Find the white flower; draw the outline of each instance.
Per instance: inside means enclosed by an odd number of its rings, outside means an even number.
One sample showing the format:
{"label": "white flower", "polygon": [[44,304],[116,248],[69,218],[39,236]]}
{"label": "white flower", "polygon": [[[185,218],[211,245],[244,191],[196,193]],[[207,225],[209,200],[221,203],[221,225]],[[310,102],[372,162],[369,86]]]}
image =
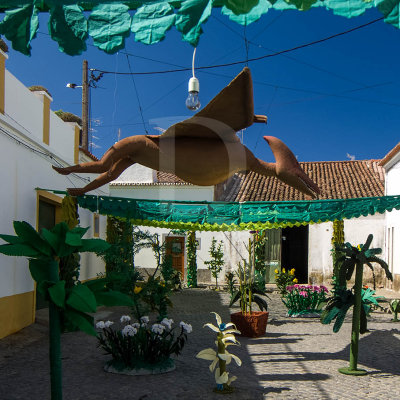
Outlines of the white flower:
{"label": "white flower", "polygon": [[126,325],[121,332],[123,336],[133,336],[137,333],[137,329],[131,325]]}
{"label": "white flower", "polygon": [[164,325],[158,324],[153,324],[151,329],[152,331],[153,332],[160,335],[161,334],[162,334],[165,328]]}
{"label": "white flower", "polygon": [[137,329],[140,328],[141,324],[137,322],[134,323],[130,325],[134,326],[133,327]]}
{"label": "white flower", "polygon": [[122,323],[131,321],[131,317],[127,315],[123,315],[122,317],[121,315],[120,322]]}
{"label": "white flower", "polygon": [[184,333],[191,333],[193,329],[192,330],[192,325],[190,324],[186,324],[185,322],[181,321],[180,324],[181,328],[186,332]]}
{"label": "white flower", "polygon": [[147,324],[149,322],[149,318],[148,316],[144,316],[140,318],[141,323],[143,324]]}
{"label": "white flower", "polygon": [[105,328],[105,324],[104,321],[100,321],[96,323],[96,328],[99,329],[103,329]]}
{"label": "white flower", "polygon": [[111,321],[107,321],[104,323],[104,327],[107,328],[111,327],[110,326],[114,324],[115,323]]}
{"label": "white flower", "polygon": [[172,319],[164,318],[161,322],[162,326],[163,325],[170,330],[172,326],[173,322],[173,320]]}

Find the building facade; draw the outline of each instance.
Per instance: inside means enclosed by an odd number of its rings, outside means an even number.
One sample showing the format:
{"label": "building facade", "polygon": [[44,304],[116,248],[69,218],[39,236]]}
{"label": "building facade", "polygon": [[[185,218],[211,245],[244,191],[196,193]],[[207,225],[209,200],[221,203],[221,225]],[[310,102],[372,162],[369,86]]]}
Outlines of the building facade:
{"label": "building facade", "polygon": [[[54,194],[51,190],[65,191],[67,187],[79,187],[92,178],[88,175],[81,177],[75,175],[63,176],[58,174],[52,169],[52,165],[63,166],[74,164],[88,157],[79,151],[79,126],[74,123],[66,123],[51,111],[52,98],[47,91],[31,91],[5,68],[7,54],[0,52],[0,165],[2,189],[0,193],[0,233],[14,235],[12,220],[26,221],[38,230],[43,227],[50,228],[61,220],[61,202],[64,195]],[[27,258],[21,257],[8,257],[0,254],[0,339],[34,322],[36,307],[40,306],[33,281],[30,275]],[[91,279],[105,269],[102,261],[92,254],[81,254],[81,280]],[[87,210],[80,210],[80,223],[82,227],[91,226],[85,237],[105,237],[105,217],[99,217],[96,233],[93,229],[95,216]],[[103,190],[100,194],[109,194]]]}

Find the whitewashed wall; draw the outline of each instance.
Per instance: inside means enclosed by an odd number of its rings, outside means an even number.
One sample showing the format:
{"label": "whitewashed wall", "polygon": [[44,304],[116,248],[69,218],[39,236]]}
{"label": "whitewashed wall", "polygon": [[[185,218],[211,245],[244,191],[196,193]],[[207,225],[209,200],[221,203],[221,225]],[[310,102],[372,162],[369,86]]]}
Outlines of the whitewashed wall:
{"label": "whitewashed wall", "polygon": [[[41,99],[26,88],[11,74],[6,70],[5,115],[0,114],[0,165],[2,188],[0,192],[0,232],[6,234],[14,234],[12,220],[23,220],[36,227],[37,197],[35,187],[64,190],[68,187],[83,186],[88,182],[71,175],[67,177],[58,174],[51,168],[52,162],[49,157],[30,150],[29,146],[41,152],[50,153],[56,160],[64,165],[68,165],[73,162],[74,146],[74,127],[62,122],[56,115],[51,114],[50,121],[50,147],[43,143],[43,108]],[[0,297],[9,296],[32,291],[34,286],[28,268],[27,260],[23,257],[17,258],[0,255]],[[104,271],[104,263],[94,255],[84,254],[82,258],[81,273],[81,279],[87,279],[95,277],[98,272]],[[80,210],[81,226],[92,226],[85,237],[93,237],[93,214],[85,210]],[[100,236],[105,239],[105,217],[102,217],[100,223]],[[107,188],[101,194],[108,194]],[[17,142],[25,143],[28,147]]]}
{"label": "whitewashed wall", "polygon": [[[400,210],[394,210],[386,213],[386,239],[387,257],[386,259],[389,263],[393,273],[396,274],[400,274]],[[386,195],[400,195],[400,153],[396,153],[398,154],[385,166],[386,176],[385,178],[386,182]]]}

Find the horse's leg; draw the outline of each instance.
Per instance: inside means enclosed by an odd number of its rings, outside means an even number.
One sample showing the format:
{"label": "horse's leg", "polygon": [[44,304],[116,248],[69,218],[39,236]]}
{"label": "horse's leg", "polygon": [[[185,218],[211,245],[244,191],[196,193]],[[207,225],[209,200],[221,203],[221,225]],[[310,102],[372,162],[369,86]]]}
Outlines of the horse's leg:
{"label": "horse's leg", "polygon": [[82,188],[67,188],[68,193],[72,196],[79,196],[84,194],[90,191],[98,188],[114,180],[127,168],[135,163],[129,158],[121,159],[111,166],[109,170],[103,173],[94,180],[84,187]]}

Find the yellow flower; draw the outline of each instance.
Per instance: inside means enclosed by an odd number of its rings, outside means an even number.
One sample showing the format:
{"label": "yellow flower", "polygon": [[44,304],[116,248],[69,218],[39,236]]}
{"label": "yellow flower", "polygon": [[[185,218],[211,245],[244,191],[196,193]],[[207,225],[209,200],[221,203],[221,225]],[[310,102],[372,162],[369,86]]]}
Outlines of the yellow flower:
{"label": "yellow flower", "polygon": [[357,248],[360,252],[362,249],[361,245],[359,244],[357,247]]}
{"label": "yellow flower", "polygon": [[134,292],[136,294],[137,294],[141,292],[142,291],[142,287],[136,286],[135,285]]}
{"label": "yellow flower", "polygon": [[160,286],[165,287],[165,283],[166,282],[162,281],[160,282]]}
{"label": "yellow flower", "polygon": [[295,271],[295,268],[292,268],[289,272],[290,275],[294,275]]}
{"label": "yellow flower", "polygon": [[282,273],[284,273],[285,275],[286,272],[285,268],[282,268]]}
{"label": "yellow flower", "polygon": [[276,273],[274,274],[279,274],[279,270],[277,269],[276,268],[274,272]]}
{"label": "yellow flower", "polygon": [[298,279],[296,278],[294,278],[293,281],[293,283],[297,284],[298,283]]}

